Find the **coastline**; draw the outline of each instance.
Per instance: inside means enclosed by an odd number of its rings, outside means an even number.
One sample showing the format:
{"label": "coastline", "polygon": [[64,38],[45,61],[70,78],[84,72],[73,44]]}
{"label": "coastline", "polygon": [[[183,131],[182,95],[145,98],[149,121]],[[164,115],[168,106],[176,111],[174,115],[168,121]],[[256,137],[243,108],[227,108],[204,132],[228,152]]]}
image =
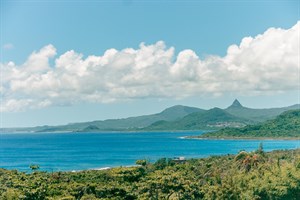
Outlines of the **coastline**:
{"label": "coastline", "polygon": [[[0,169],[0,181],[6,187],[2,187],[0,199],[21,199],[18,197],[23,197],[27,199],[119,199],[150,199],[156,195],[157,199],[163,199],[174,194],[178,194],[185,199],[212,199],[211,194],[215,194],[216,190],[221,195],[215,199],[227,199],[228,194],[233,195],[240,199],[248,198],[249,196],[242,196],[244,193],[251,194],[250,199],[254,199],[258,197],[257,194],[261,194],[258,198],[270,197],[276,197],[279,199],[297,199],[300,190],[299,183],[299,157],[300,149],[265,152],[262,148],[255,151],[245,151],[235,154],[228,154],[220,156],[213,156],[202,159],[188,159],[183,162],[170,162],[164,159],[154,163],[147,163],[146,165],[133,167],[118,167],[109,169],[93,170],[54,172],[32,171],[28,174],[15,170]],[[263,193],[252,194],[255,188],[263,188]],[[255,160],[255,164],[244,164],[247,159]],[[201,198],[206,194],[208,194],[206,198]],[[238,155],[247,155],[246,158]],[[199,191],[205,191],[200,194]]]}
{"label": "coastline", "polygon": [[[142,165],[132,164],[134,165],[121,165],[101,167],[92,168],[73,170],[75,169],[65,170],[54,170],[56,171],[50,170],[44,170],[40,169],[36,171],[29,170],[29,169],[25,171],[17,169],[11,168],[13,169],[8,168],[0,167],[0,169],[10,171],[17,171],[23,173],[30,174],[36,172],[40,172],[49,174],[58,173],[81,173],[85,172],[102,171],[114,170],[123,169],[133,169],[143,167]],[[208,159],[211,157],[216,158],[214,157],[219,157],[234,156],[238,155],[238,152],[234,153],[230,153],[217,155],[212,155],[201,157],[191,157],[184,160],[187,162],[189,162],[191,160],[199,160]],[[297,148],[289,149],[276,149],[269,151],[263,151],[266,153],[270,154],[280,151],[278,152],[295,151],[299,151],[300,149],[299,147],[295,147]],[[155,162],[151,162],[148,164],[153,165],[155,164]],[[249,151],[250,153],[255,151]]]}
{"label": "coastline", "polygon": [[202,132],[207,132],[216,131],[214,130],[106,130],[100,130],[98,131],[91,131],[87,132],[81,131],[48,131],[43,132],[39,131],[14,131],[8,132],[10,131],[1,132],[0,134],[53,134],[62,133],[62,134],[66,133],[71,134],[82,134],[86,133],[91,134],[98,134],[117,133],[125,133],[123,134],[132,133],[173,133],[177,133],[184,132],[188,133],[193,132],[199,132],[204,133]]}
{"label": "coastline", "polygon": [[[219,155],[235,153],[246,146],[248,150],[252,150],[256,148],[262,138],[248,138],[243,140],[243,138],[223,138],[198,138],[201,133],[198,131],[195,132],[168,133],[156,133],[146,132],[102,134],[83,134],[72,134],[58,133],[54,134],[50,133],[46,134],[40,133],[30,133],[27,135],[6,134],[1,136],[2,144],[0,150],[7,155],[2,161],[1,166],[8,169],[19,169],[23,171],[29,170],[29,164],[35,164],[40,165],[40,170],[50,171],[95,170],[102,168],[111,167],[129,166],[134,164],[138,159],[148,159],[152,161],[161,158],[172,158],[176,156],[183,156],[187,158],[203,158],[212,155]],[[270,151],[276,149],[292,149],[300,146],[298,138],[284,138],[286,139],[278,142],[273,138],[263,138],[270,141],[264,142],[265,150]],[[21,157],[17,163],[9,162],[17,157]],[[227,142],[223,139],[232,140]],[[283,138],[276,138],[277,141]]]}
{"label": "coastline", "polygon": [[191,139],[208,140],[296,140],[300,140],[300,137],[207,137],[189,136],[185,136],[184,139]]}

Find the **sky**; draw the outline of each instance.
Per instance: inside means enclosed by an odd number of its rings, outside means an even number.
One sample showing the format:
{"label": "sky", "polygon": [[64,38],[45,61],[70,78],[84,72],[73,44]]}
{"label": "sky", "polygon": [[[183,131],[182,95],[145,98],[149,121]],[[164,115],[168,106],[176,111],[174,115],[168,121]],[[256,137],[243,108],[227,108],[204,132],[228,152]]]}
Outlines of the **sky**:
{"label": "sky", "polygon": [[27,1],[1,0],[0,37],[1,52],[0,57],[1,80],[0,93],[0,127],[18,127],[44,125],[56,125],[77,122],[135,116],[156,113],[174,105],[182,105],[193,106],[207,109],[215,107],[226,108],[237,98],[245,107],[260,108],[281,107],[300,103],[300,49],[300,1],[234,1],[114,1],[100,1],[96,0],[80,1],[39,1],[35,0]]}

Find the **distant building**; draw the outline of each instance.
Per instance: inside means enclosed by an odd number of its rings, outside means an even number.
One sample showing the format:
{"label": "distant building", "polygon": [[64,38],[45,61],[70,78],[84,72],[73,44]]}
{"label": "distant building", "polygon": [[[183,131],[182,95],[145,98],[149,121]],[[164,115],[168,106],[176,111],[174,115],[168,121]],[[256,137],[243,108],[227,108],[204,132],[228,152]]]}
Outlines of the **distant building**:
{"label": "distant building", "polygon": [[174,162],[179,163],[184,163],[186,161],[185,157],[174,157],[173,160]]}

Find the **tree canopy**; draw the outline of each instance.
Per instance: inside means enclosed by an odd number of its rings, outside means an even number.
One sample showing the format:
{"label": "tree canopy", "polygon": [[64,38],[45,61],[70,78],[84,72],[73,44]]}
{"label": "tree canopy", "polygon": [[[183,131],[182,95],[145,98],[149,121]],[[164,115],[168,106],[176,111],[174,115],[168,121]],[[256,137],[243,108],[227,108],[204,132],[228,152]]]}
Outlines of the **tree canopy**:
{"label": "tree canopy", "polygon": [[212,199],[285,199],[299,199],[300,195],[300,149],[285,151],[276,151],[269,153],[264,152],[262,146],[257,151],[251,152],[241,151],[237,155],[215,156],[207,158],[186,160],[185,162],[177,163],[171,159],[163,158],[154,163],[150,163],[144,160],[137,161],[142,165],[135,167],[121,167],[98,171],[94,170],[81,171],[77,172],[55,172],[51,173],[47,172],[37,171],[33,173],[26,173],[15,170],[10,170],[0,169],[0,199],[5,200],[18,199],[23,200],[62,199],[66,200],[121,199]]}

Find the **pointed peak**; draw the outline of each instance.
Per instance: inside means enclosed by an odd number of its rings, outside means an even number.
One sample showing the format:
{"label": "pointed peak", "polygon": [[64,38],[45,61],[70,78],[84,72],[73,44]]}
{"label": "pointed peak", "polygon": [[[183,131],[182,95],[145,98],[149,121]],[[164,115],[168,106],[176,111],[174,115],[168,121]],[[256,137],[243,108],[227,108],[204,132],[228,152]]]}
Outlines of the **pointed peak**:
{"label": "pointed peak", "polygon": [[236,99],[235,99],[232,105],[235,105],[242,106],[240,102]]}
{"label": "pointed peak", "polygon": [[236,99],[235,99],[232,104],[232,105],[228,107],[230,108],[242,108],[243,107],[240,102]]}

